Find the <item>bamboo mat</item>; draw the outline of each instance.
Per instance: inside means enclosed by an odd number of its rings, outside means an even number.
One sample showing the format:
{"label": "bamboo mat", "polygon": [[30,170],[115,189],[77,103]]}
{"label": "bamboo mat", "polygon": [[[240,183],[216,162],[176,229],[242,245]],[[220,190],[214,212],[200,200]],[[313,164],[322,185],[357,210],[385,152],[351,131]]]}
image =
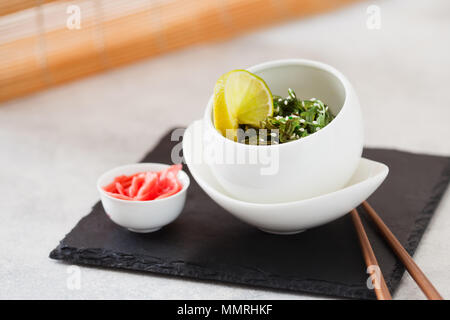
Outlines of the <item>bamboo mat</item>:
{"label": "bamboo mat", "polygon": [[187,0],[93,0],[89,1],[25,0],[10,0],[0,3],[0,101],[4,101],[59,84],[149,57],[168,52],[194,44],[229,38],[258,27],[302,16],[331,10],[355,0]]}

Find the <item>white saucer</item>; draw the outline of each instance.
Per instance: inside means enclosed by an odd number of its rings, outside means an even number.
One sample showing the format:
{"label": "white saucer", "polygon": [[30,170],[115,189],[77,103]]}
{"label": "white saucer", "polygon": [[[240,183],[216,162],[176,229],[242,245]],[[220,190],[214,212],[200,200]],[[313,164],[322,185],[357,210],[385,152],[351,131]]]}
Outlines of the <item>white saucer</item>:
{"label": "white saucer", "polygon": [[303,231],[332,221],[344,215],[368,198],[381,184],[387,176],[389,170],[386,164],[362,158],[355,173],[346,187],[340,190],[304,200],[280,203],[255,203],[238,200],[228,195],[216,180],[207,164],[199,159],[203,159],[201,134],[202,128],[202,119],[192,123],[185,132],[183,139],[183,152],[185,160],[193,177],[204,191],[217,203],[237,218],[266,232],[285,235],[298,233]]}

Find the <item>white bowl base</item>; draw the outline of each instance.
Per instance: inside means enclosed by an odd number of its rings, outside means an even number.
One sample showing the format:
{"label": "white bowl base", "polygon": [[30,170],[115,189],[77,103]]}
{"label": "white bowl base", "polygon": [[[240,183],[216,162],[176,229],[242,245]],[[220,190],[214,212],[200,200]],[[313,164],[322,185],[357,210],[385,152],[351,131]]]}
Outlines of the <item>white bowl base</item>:
{"label": "white bowl base", "polygon": [[272,234],[279,235],[292,235],[301,233],[307,230],[308,229],[303,229],[296,231],[285,231],[287,232],[279,231],[273,231],[260,228],[259,228],[261,231]]}
{"label": "white bowl base", "polygon": [[157,231],[161,229],[163,227],[157,227],[155,228],[142,229],[126,228],[130,231],[137,233],[149,233]]}

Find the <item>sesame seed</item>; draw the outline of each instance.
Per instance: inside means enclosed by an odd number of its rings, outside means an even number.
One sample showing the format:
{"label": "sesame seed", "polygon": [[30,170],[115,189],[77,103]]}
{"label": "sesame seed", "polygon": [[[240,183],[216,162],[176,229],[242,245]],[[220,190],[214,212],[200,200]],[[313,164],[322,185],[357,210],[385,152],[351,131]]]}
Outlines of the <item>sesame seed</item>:
{"label": "sesame seed", "polygon": [[302,132],[304,132],[306,130],[303,128],[298,129]]}
{"label": "sesame seed", "polygon": [[286,99],[284,102],[285,105],[288,105],[288,101]]}

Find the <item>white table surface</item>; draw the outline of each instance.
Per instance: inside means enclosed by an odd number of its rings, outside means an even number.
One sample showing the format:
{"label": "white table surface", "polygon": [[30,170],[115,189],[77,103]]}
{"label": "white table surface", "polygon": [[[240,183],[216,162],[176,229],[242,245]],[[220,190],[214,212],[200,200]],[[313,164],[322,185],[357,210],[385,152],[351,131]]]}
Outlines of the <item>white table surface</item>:
{"label": "white table surface", "polygon": [[[228,41],[193,47],[13,101],[0,105],[0,215],[0,299],[28,298],[59,299],[85,298],[164,299],[168,298],[217,299],[314,299],[323,297],[153,275],[80,266],[81,286],[77,291],[68,288],[68,265],[49,259],[48,254],[99,198],[94,184],[98,176],[111,167],[137,161],[151,148],[168,128],[187,125],[200,117],[217,78],[229,69],[242,68],[271,59],[298,57],[320,60],[335,66],[346,74],[355,87],[362,104],[365,122],[366,145],[386,147],[433,154],[450,155],[449,96],[450,70],[450,4],[448,0],[422,1],[367,1],[332,13],[287,23],[248,34]],[[450,298],[450,214],[450,192],[446,192],[413,258],[445,297]],[[423,299],[422,294],[410,277],[405,275],[394,298],[401,299]],[[381,8],[381,30],[369,30],[366,26],[367,8],[372,3]]]}

